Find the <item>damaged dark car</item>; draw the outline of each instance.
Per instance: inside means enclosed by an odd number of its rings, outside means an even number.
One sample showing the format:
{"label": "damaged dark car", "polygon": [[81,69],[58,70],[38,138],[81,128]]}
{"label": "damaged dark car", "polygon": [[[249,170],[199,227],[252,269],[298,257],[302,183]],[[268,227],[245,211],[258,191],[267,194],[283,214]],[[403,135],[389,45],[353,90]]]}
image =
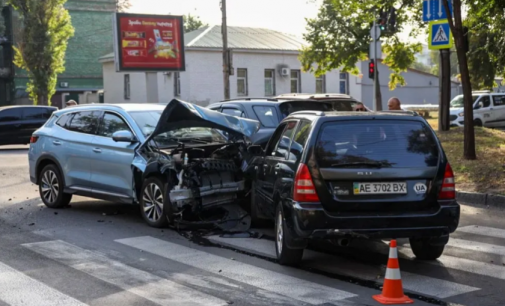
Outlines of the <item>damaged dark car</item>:
{"label": "damaged dark car", "polygon": [[248,192],[246,176],[249,171],[253,155],[248,152],[249,140],[259,129],[259,122],[223,114],[179,100],[172,100],[167,106],[139,104],[93,105],[76,107],[56,112],[46,125],[34,133],[29,154],[31,180],[40,186],[40,196],[47,207],[60,208],[68,205],[73,195],[78,195],[126,203],[139,203],[141,214],[146,222],[153,227],[164,227],[170,224],[177,227],[216,227],[232,231],[247,230],[250,224],[250,216],[238,205]]}

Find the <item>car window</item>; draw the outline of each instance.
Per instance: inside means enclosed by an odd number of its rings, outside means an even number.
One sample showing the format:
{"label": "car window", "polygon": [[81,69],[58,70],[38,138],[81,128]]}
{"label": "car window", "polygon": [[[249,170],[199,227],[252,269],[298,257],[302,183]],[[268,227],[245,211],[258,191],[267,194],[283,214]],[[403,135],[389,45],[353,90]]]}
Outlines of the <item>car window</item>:
{"label": "car window", "polygon": [[277,144],[276,148],[272,154],[272,156],[288,158],[290,145],[291,145],[291,140],[294,134],[298,121],[291,121],[287,122],[286,127],[283,132],[281,137]]}
{"label": "car window", "polygon": [[98,118],[97,119],[98,112],[87,111],[83,112],[79,112],[75,113],[75,114],[67,125],[67,129],[76,132],[84,133],[88,134],[92,134],[96,133]]}
{"label": "car window", "polygon": [[433,167],[438,165],[439,150],[435,137],[427,125],[421,122],[384,120],[361,120],[357,122],[330,122],[323,125],[319,134],[315,150],[318,163],[320,167],[335,167],[343,164],[369,162],[378,162],[384,167],[400,168]]}
{"label": "car window", "polygon": [[254,106],[253,109],[256,115],[263,126],[269,128],[273,128],[277,126],[279,122],[277,113],[275,108],[270,106]]}
{"label": "car window", "polygon": [[105,137],[109,137],[112,138],[112,136],[115,132],[122,131],[131,131],[129,127],[123,119],[117,115],[110,113],[105,113],[101,124],[99,130],[98,135]]}
{"label": "car window", "polygon": [[[463,108],[464,106],[464,102],[463,95],[457,95],[450,103],[450,108]],[[479,95],[472,95],[472,105],[474,104],[479,97]]]}
{"label": "car window", "polygon": [[8,109],[7,109],[0,111],[0,122],[13,121],[21,120],[21,115],[22,113],[20,108],[10,108]]}
{"label": "car window", "polygon": [[279,126],[274,133],[270,139],[267,146],[266,151],[265,149],[266,156],[271,156],[274,151],[275,147],[276,148],[282,134],[286,126],[286,123],[284,123],[280,125]]}
{"label": "car window", "polygon": [[307,121],[303,121],[299,124],[295,133],[294,138],[291,145],[288,160],[299,161],[303,152],[303,150],[308,139],[311,128],[311,122]]}
{"label": "car window", "polygon": [[40,107],[25,107],[27,108],[23,108],[23,118],[26,120],[48,120],[52,113],[51,109]]}
{"label": "car window", "polygon": [[483,108],[490,107],[491,103],[490,97],[487,95],[484,96],[483,95],[479,101],[480,104],[481,102],[483,106],[482,106]]}
{"label": "car window", "polygon": [[245,115],[243,111],[235,108],[223,108],[222,111],[222,113],[229,115],[235,116],[238,117],[245,117]]}
{"label": "car window", "polygon": [[495,106],[501,106],[505,105],[505,95],[493,95],[493,102]]}
{"label": "car window", "polygon": [[74,114],[63,114],[56,122],[56,124],[64,128],[65,128],[67,123],[69,120],[73,115]]}

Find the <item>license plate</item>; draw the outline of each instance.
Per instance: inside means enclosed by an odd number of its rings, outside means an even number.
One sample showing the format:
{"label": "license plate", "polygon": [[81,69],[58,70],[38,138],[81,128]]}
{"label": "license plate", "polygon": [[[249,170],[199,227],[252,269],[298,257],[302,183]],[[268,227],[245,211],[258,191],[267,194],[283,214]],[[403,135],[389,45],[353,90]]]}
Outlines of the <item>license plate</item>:
{"label": "license plate", "polygon": [[407,182],[397,182],[393,183],[389,182],[378,182],[376,183],[354,183],[353,185],[354,195],[363,195],[384,194],[407,194]]}

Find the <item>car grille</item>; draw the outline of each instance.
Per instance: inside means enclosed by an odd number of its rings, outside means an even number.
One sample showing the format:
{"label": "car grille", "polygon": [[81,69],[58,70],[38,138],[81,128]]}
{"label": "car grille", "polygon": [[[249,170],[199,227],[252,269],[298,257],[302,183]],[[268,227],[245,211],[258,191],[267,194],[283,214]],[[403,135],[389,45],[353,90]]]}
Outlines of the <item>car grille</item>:
{"label": "car grille", "polygon": [[450,121],[453,121],[457,119],[457,115],[450,115],[449,119],[450,117]]}

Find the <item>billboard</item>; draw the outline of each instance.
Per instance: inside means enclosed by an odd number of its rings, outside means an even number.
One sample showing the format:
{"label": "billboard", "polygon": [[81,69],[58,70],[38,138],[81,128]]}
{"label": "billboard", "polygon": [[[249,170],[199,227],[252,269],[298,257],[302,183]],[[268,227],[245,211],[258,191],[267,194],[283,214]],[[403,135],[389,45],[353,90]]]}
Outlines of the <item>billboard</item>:
{"label": "billboard", "polygon": [[183,20],[183,16],[151,15],[117,13],[114,15],[115,39],[114,47],[116,62],[116,71],[185,71],[185,66]]}

